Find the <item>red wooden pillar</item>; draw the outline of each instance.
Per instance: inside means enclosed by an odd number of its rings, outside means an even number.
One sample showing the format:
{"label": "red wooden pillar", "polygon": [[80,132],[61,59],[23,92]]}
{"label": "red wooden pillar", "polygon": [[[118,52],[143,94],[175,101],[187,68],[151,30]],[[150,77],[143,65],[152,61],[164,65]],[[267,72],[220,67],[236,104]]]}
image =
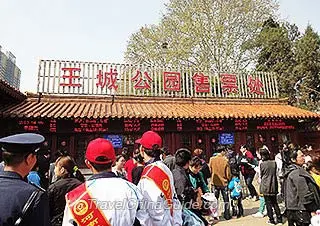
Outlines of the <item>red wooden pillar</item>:
{"label": "red wooden pillar", "polygon": [[175,153],[175,152],[177,148],[177,134],[176,133],[172,133],[170,134],[171,140],[171,145],[172,143],[171,147],[171,151],[170,149],[171,153]]}
{"label": "red wooden pillar", "polygon": [[197,145],[197,134],[193,133],[192,134],[191,141],[192,139],[191,146],[191,151],[192,153],[194,149],[195,149]]}
{"label": "red wooden pillar", "polygon": [[51,153],[53,157],[55,153],[56,153],[57,149],[57,136],[55,133],[53,136],[52,134],[51,147]]}
{"label": "red wooden pillar", "polygon": [[69,142],[70,142],[69,146],[70,150],[69,148],[71,156],[74,158],[76,157],[76,151],[78,150],[75,150],[75,135],[72,135],[70,138]]}
{"label": "red wooden pillar", "polygon": [[244,132],[236,132],[235,135],[235,151],[239,152],[240,151],[240,147],[242,144],[246,144],[246,133]]}
{"label": "red wooden pillar", "polygon": [[298,136],[298,132],[294,131],[292,132],[290,132],[290,138],[292,143],[295,144],[300,144],[299,141]]}
{"label": "red wooden pillar", "polygon": [[210,139],[210,135],[207,133],[205,133],[204,138],[205,146],[205,150],[203,150],[206,158],[206,161],[209,161],[209,159],[211,156],[211,152],[210,141],[211,143]]}

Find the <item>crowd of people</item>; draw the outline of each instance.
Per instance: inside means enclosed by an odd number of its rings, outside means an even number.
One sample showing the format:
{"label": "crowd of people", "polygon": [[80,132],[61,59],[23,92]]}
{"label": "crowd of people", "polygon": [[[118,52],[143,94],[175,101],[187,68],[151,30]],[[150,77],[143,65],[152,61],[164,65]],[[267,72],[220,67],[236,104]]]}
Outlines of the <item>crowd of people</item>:
{"label": "crowd of people", "polygon": [[[132,152],[124,147],[120,155],[116,155],[112,144],[106,139],[98,138],[91,141],[86,148],[85,163],[93,175],[86,180],[75,162],[65,149],[58,151],[53,162],[50,164],[50,153],[42,136],[37,134],[19,134],[0,139],[3,161],[0,173],[0,192],[7,194],[0,203],[0,225],[105,225],[210,225],[218,223],[220,215],[226,220],[243,217],[244,213],[243,200],[259,201],[259,210],[252,217],[261,217],[268,216],[268,225],[282,224],[286,218],[289,226],[309,226],[312,217],[320,207],[320,156],[315,154],[309,147],[301,148],[287,142],[279,149],[279,153],[271,153],[266,145],[256,150],[243,144],[238,151],[226,146],[216,147],[207,163],[202,149],[198,148],[192,151],[186,148],[180,148],[173,153],[163,146],[161,137],[153,131],[147,131],[136,142],[140,147]],[[284,199],[285,211],[281,212],[278,202]],[[255,187],[253,182],[256,177],[259,189]],[[221,199],[224,205],[218,204]]]}

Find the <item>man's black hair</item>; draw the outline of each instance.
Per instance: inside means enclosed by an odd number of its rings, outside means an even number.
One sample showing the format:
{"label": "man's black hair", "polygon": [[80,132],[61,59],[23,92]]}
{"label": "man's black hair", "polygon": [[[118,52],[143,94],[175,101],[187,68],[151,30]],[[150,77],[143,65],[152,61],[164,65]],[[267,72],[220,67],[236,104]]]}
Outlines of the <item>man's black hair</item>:
{"label": "man's black hair", "polygon": [[247,149],[248,149],[247,145],[246,144],[242,144],[240,147]]}
{"label": "man's black hair", "polygon": [[132,156],[133,152],[128,149],[127,147],[123,147],[121,154],[125,159],[127,162]]}
{"label": "man's black hair", "polygon": [[166,156],[171,154],[170,150],[166,147],[163,147],[162,149],[162,153],[166,155]]}
{"label": "man's black hair", "polygon": [[[99,172],[108,171],[106,170],[111,170],[113,164],[112,160],[111,162],[104,164],[99,164],[91,162],[90,163],[93,167],[93,168]],[[100,162],[106,161],[106,157],[104,156],[99,156],[94,160],[98,161],[102,161]]]}
{"label": "man's black hair", "polygon": [[260,153],[262,161],[265,161],[270,160],[270,154],[268,150],[264,148],[261,148],[260,151]]}
{"label": "man's black hair", "polygon": [[148,149],[144,148],[144,151],[147,155],[156,159],[160,159],[161,151],[160,147],[158,146],[160,145],[154,144],[152,147],[152,149]]}
{"label": "man's black hair", "polygon": [[15,153],[4,151],[2,153],[2,158],[5,164],[5,165],[12,166],[16,166],[20,164],[24,161],[25,161],[29,154],[36,154],[32,152],[26,153]]}
{"label": "man's black hair", "polygon": [[112,168],[113,162],[112,162],[105,164],[98,164],[90,162],[90,163],[96,171],[101,172],[106,171]]}
{"label": "man's black hair", "polygon": [[220,153],[226,150],[226,148],[224,146],[220,145],[219,145],[216,150],[217,153]]}
{"label": "man's black hair", "polygon": [[139,163],[142,164],[144,163],[144,159],[141,155],[140,153],[138,154],[133,158]]}
{"label": "man's black hair", "polygon": [[191,160],[192,156],[191,151],[185,148],[181,148],[177,150],[175,156],[175,161],[176,165],[181,166],[179,167],[183,167]]}
{"label": "man's black hair", "polygon": [[291,160],[296,160],[298,156],[298,151],[300,150],[294,149],[292,151],[291,149],[289,153],[291,154],[289,154],[291,163],[294,162]]}

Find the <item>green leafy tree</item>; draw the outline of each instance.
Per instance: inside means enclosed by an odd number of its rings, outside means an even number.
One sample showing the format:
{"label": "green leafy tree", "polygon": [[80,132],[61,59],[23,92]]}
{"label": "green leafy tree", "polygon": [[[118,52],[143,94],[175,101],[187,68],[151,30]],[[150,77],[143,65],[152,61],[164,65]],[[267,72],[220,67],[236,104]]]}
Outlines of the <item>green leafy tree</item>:
{"label": "green leafy tree", "polygon": [[297,81],[296,75],[292,72],[296,64],[295,60],[294,51],[294,44],[300,36],[297,26],[286,23],[280,24],[273,20],[274,19],[269,18],[264,24],[262,29],[260,33],[252,44],[252,48],[256,49],[258,53],[256,68],[257,71],[273,72],[278,75],[279,87],[279,92],[282,97],[289,97],[289,100],[292,104],[295,100],[295,92],[294,86]]}
{"label": "green leafy tree", "polygon": [[298,104],[303,106],[312,110],[319,110],[320,101],[320,38],[318,34],[314,31],[310,25],[308,25],[303,36],[296,42],[295,49],[295,56],[296,64],[293,72],[300,80],[300,84],[297,88],[298,96]]}
{"label": "green leafy tree", "polygon": [[181,66],[191,66],[197,68],[201,68],[210,69],[214,71],[240,71],[245,69],[254,62],[256,55],[256,51],[249,47],[249,43],[259,34],[262,25],[265,20],[270,17],[275,16],[278,9],[278,4],[276,0],[175,0],[171,0],[167,6],[166,12],[158,25],[151,25],[142,27],[139,31],[131,35],[128,44],[125,56],[126,62],[136,64],[169,65],[178,67]]}

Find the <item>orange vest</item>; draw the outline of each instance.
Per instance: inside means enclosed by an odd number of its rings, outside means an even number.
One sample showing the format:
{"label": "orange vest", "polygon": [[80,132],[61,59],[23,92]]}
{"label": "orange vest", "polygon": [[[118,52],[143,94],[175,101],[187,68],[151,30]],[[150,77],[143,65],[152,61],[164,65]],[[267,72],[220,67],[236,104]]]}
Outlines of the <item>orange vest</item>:
{"label": "orange vest", "polygon": [[98,207],[95,202],[95,198],[94,200],[90,195],[85,183],[84,183],[73,190],[66,195],[67,204],[73,216],[73,218],[79,226],[98,226],[100,225],[111,226],[110,222],[106,219],[103,213]]}
{"label": "orange vest", "polygon": [[159,167],[155,165],[148,165],[143,170],[141,178],[145,178],[149,179],[154,182],[164,195],[170,209],[171,217],[173,214],[173,198],[172,200],[173,195],[170,182],[170,178],[169,177],[165,171]]}

